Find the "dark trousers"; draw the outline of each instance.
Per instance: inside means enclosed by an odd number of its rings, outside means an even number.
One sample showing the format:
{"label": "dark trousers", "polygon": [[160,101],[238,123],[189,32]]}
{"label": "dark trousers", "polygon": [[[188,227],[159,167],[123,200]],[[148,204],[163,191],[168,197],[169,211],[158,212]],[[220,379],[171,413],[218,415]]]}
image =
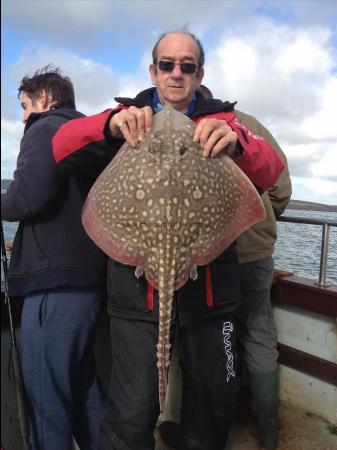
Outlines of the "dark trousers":
{"label": "dark trousers", "polygon": [[[231,313],[183,327],[179,331],[179,344],[180,362],[183,370],[184,386],[184,393],[182,409],[182,449],[187,450],[223,450],[234,414],[238,389],[237,360],[234,326]],[[159,414],[158,391],[158,373],[156,363],[156,345],[158,337],[158,325],[152,322],[148,322],[111,318],[112,367],[110,392],[107,411],[102,424],[102,450],[152,450],[155,446],[153,434]]]}
{"label": "dark trousers", "polygon": [[273,317],[270,296],[274,266],[272,257],[269,257],[256,261],[248,263],[240,264],[240,282],[242,297],[239,307],[235,313],[237,321],[237,334],[240,347],[240,355],[243,363],[247,368],[249,372],[271,372],[277,370],[277,361],[278,357],[277,344],[277,333]]}
{"label": "dark trousers", "polygon": [[29,421],[30,444],[32,450],[73,450],[72,437],[74,436],[81,450],[100,450],[99,425],[103,415],[103,395],[96,374],[93,352],[94,348],[94,327],[104,295],[101,291],[87,287],[81,288],[64,287],[31,294],[25,298],[22,315],[21,332],[22,363],[23,377],[27,398]]}

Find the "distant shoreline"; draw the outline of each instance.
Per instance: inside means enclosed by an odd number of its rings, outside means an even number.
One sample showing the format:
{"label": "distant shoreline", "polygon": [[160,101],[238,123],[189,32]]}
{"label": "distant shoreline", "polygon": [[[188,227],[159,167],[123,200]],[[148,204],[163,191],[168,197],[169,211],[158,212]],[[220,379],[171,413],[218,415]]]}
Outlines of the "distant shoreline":
{"label": "distant shoreline", "polygon": [[[287,205],[287,209],[294,210],[305,210],[320,211],[333,212],[337,212],[337,205],[328,205],[312,202],[297,200],[290,200],[290,202],[288,206]],[[2,179],[1,182],[1,189],[7,189],[9,185],[12,180],[6,179]]]}
{"label": "distant shoreline", "polygon": [[328,205],[317,203],[305,201],[295,200],[290,200],[290,202],[287,207],[287,209],[294,210],[305,210],[318,211],[333,212],[337,212],[337,205]]}

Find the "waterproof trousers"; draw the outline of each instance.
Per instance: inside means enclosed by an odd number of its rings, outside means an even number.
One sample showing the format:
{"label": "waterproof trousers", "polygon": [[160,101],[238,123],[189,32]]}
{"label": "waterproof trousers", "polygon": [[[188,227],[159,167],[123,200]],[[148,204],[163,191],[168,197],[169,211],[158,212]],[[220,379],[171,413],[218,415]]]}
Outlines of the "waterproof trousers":
{"label": "waterproof trousers", "polygon": [[67,287],[48,290],[28,295],[24,302],[21,324],[21,342],[23,379],[26,392],[29,421],[29,439],[32,450],[72,450],[72,437],[74,436],[81,450],[100,450],[99,426],[103,413],[103,395],[97,379],[93,354],[94,344],[94,327],[104,295],[101,290],[89,288],[71,288]]}
{"label": "waterproof trousers", "polygon": [[274,266],[272,257],[268,257],[257,261],[240,264],[240,287],[242,296],[239,307],[235,312],[237,323],[237,334],[240,345],[240,356],[249,371],[273,371],[277,369],[277,361],[278,357],[277,344],[277,333],[273,318],[270,296]]}
{"label": "waterproof trousers", "polygon": [[[182,433],[181,447],[185,450],[223,450],[234,414],[237,400],[238,386],[236,339],[232,313],[211,318],[179,329],[179,358],[183,373],[183,400],[181,417]],[[152,450],[156,447],[153,435],[159,413],[158,390],[158,377],[156,351],[158,336],[158,323],[115,318],[111,317],[112,366],[110,394],[106,414],[102,424],[102,450]]]}
{"label": "waterproof trousers", "polygon": [[238,339],[240,344],[240,362],[247,371],[256,411],[256,427],[261,445],[268,450],[272,450],[277,447],[278,425],[278,384],[277,361],[278,357],[277,344],[277,333],[273,318],[270,295],[273,273],[273,260],[271,256],[260,260],[248,263],[240,264],[240,284],[242,296],[240,307],[236,310]]}

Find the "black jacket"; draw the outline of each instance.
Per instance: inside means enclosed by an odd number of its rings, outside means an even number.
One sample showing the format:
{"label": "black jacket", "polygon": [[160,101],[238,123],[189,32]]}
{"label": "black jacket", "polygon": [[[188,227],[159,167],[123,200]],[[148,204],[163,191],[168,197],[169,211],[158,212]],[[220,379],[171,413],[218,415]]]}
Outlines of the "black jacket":
{"label": "black jacket", "polygon": [[63,286],[93,286],[106,284],[106,257],[88,237],[81,223],[81,210],[88,192],[98,173],[93,173],[89,176],[69,176],[60,173],[54,159],[52,149],[52,138],[62,124],[72,119],[82,117],[81,113],[67,108],[40,113],[31,113],[22,140],[13,181],[5,194],[1,195],[1,216],[4,221],[20,221],[14,244],[9,267],[9,295],[24,295],[33,291]]}

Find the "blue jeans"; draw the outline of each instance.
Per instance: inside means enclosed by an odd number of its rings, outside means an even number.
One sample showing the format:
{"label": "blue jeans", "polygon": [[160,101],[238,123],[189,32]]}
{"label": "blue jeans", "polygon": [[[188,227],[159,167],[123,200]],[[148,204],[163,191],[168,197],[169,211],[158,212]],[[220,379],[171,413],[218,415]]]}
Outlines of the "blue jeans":
{"label": "blue jeans", "polygon": [[99,427],[103,412],[103,394],[97,378],[94,357],[94,327],[104,295],[99,289],[62,287],[30,294],[25,299],[22,314],[21,327],[22,366],[24,383],[27,395],[27,405],[29,420],[30,445],[33,450],[72,450],[72,436],[74,436],[81,450],[96,450],[100,449],[99,438]]}

